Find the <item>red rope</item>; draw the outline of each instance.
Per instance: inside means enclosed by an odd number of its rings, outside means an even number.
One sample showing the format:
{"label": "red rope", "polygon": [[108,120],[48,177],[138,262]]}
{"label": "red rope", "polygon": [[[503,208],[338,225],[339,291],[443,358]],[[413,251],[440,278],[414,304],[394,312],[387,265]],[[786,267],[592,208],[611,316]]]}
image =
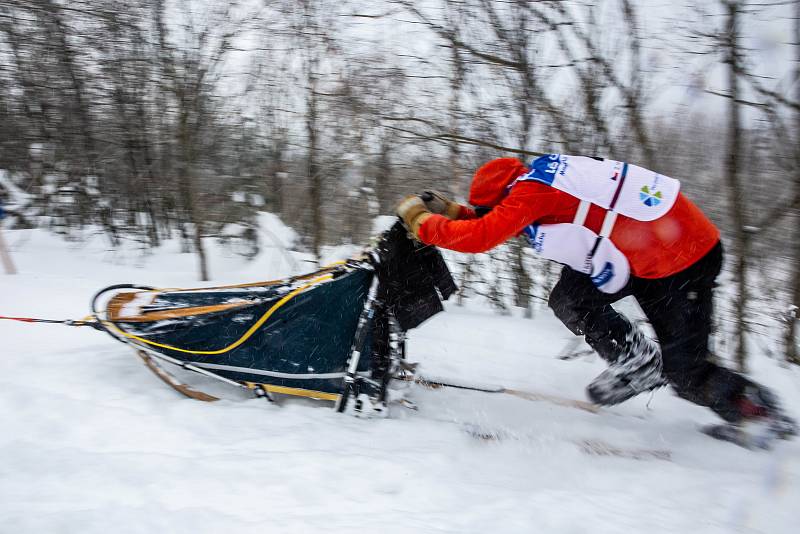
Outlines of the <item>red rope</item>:
{"label": "red rope", "polygon": [[84,321],[66,320],[58,320],[44,319],[21,317],[14,317],[0,316],[0,320],[4,319],[30,323],[41,323],[60,324],[64,324],[70,326],[82,326],[88,323]]}
{"label": "red rope", "polygon": [[19,321],[24,322],[36,322],[40,321],[40,320],[32,318],[18,317],[12,317],[0,316],[0,319],[11,320]]}

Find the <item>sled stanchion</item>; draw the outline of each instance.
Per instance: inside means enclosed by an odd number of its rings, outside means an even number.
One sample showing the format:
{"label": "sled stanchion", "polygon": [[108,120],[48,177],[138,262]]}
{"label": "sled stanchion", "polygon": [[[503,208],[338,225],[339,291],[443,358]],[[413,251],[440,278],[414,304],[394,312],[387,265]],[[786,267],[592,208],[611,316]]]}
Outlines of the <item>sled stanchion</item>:
{"label": "sled stanchion", "polygon": [[342,412],[345,410],[350,397],[355,393],[357,373],[357,369],[360,362],[362,349],[366,340],[367,326],[371,323],[373,318],[378,286],[379,284],[377,274],[373,274],[373,279],[370,286],[367,299],[360,315],[352,344],[342,391],[336,407],[337,412]]}

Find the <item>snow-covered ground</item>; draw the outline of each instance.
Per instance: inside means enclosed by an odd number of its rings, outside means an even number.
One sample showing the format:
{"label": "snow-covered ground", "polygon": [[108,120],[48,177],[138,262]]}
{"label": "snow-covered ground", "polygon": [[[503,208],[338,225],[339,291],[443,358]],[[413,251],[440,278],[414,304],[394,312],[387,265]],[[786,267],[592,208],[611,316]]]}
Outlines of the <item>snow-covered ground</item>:
{"label": "snow-covered ground", "polygon": [[[0,321],[0,533],[223,533],[234,532],[527,533],[796,532],[800,517],[800,442],[782,442],[770,453],[751,452],[701,435],[696,426],[716,420],[710,412],[682,401],[665,390],[595,414],[509,396],[449,390],[409,390],[420,409],[417,413],[395,406],[389,419],[367,420],[336,414],[328,404],[288,398],[278,406],[230,392],[222,402],[208,404],[181,398],[152,375],[128,348],[91,329]],[[474,303],[463,308],[453,306],[410,334],[409,354],[428,374],[583,399],[583,388],[603,367],[596,357],[565,361],[555,358],[572,336],[547,310],[537,310],[534,320],[496,315]],[[133,249],[111,252],[100,237],[77,245],[40,231],[5,232],[21,275],[0,277],[0,315],[79,319],[88,313],[88,301],[96,290],[111,283],[132,282],[162,286],[196,286],[196,259],[171,242],[147,257]],[[278,277],[312,267],[298,256],[295,266],[271,247],[250,263],[210,243],[214,282],[251,281]],[[764,357],[755,357],[755,377],[780,392],[793,415],[800,415],[800,374]],[[586,441],[630,452],[654,449],[669,451],[672,459],[624,458],[586,453]]]}

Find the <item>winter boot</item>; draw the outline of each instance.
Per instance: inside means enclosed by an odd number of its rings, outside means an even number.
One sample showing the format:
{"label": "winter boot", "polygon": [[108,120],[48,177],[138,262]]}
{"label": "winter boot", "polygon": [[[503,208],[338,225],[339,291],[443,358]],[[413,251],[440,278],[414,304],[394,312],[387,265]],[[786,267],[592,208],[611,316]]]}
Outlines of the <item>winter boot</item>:
{"label": "winter boot", "polygon": [[727,423],[707,425],[701,428],[702,432],[716,439],[731,442],[744,448],[768,450],[772,448],[775,442],[780,439],[788,439],[798,434],[798,427],[795,420],[783,413],[775,396],[767,389],[741,377],[746,383],[745,387],[736,394],[716,403],[713,408]]}
{"label": "winter boot", "polygon": [[739,412],[739,419],[738,424],[759,424],[766,426],[767,432],[781,439],[787,439],[798,434],[798,426],[796,421],[784,413],[776,396],[765,387],[752,383],[745,387],[744,392],[734,400]]}
{"label": "winter boot", "polygon": [[587,394],[592,402],[602,405],[614,405],[629,399],[643,392],[665,386],[669,383],[662,375],[662,360],[660,350],[657,344],[646,336],[636,327],[629,329],[625,343],[621,346],[618,357],[610,364],[608,368],[592,381],[587,388]]}

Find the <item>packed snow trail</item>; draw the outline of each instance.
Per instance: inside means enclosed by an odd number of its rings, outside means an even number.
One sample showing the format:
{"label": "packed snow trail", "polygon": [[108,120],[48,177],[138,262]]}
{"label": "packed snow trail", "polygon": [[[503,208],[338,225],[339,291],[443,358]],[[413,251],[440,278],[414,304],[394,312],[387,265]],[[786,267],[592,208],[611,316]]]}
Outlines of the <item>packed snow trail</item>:
{"label": "packed snow trail", "polygon": [[[595,414],[548,403],[467,391],[409,388],[419,412],[393,407],[390,419],[366,420],[336,414],[330,404],[292,398],[275,405],[222,388],[199,377],[181,375],[210,393],[225,397],[221,402],[203,403],[182,398],[148,371],[130,349],[92,330],[0,321],[0,532],[148,533],[153,532],[219,533],[258,529],[270,532],[372,532],[502,533],[735,532],[790,533],[796,529],[800,496],[800,441],[778,442],[773,452],[753,452],[703,436],[696,428],[717,421],[710,411],[686,403],[665,389]],[[556,359],[571,336],[546,309],[537,310],[533,320],[497,315],[475,303],[463,308],[453,306],[410,334],[408,353],[425,374],[582,399],[584,386],[604,368],[598,358]],[[195,259],[170,242],[147,257],[134,250],[109,253],[100,237],[80,247],[39,231],[6,232],[21,274],[0,277],[0,315],[63,318],[83,318],[94,290],[112,283],[129,282],[166,286],[186,285],[195,279]],[[211,273],[226,273],[214,283],[269,279],[289,275],[289,266],[268,249],[250,264],[210,244]],[[760,355],[753,356],[754,377],[775,389],[791,414],[798,415],[800,374]],[[587,440],[621,450],[668,450],[670,460],[586,453]],[[478,439],[464,428],[496,433],[499,439]]]}

